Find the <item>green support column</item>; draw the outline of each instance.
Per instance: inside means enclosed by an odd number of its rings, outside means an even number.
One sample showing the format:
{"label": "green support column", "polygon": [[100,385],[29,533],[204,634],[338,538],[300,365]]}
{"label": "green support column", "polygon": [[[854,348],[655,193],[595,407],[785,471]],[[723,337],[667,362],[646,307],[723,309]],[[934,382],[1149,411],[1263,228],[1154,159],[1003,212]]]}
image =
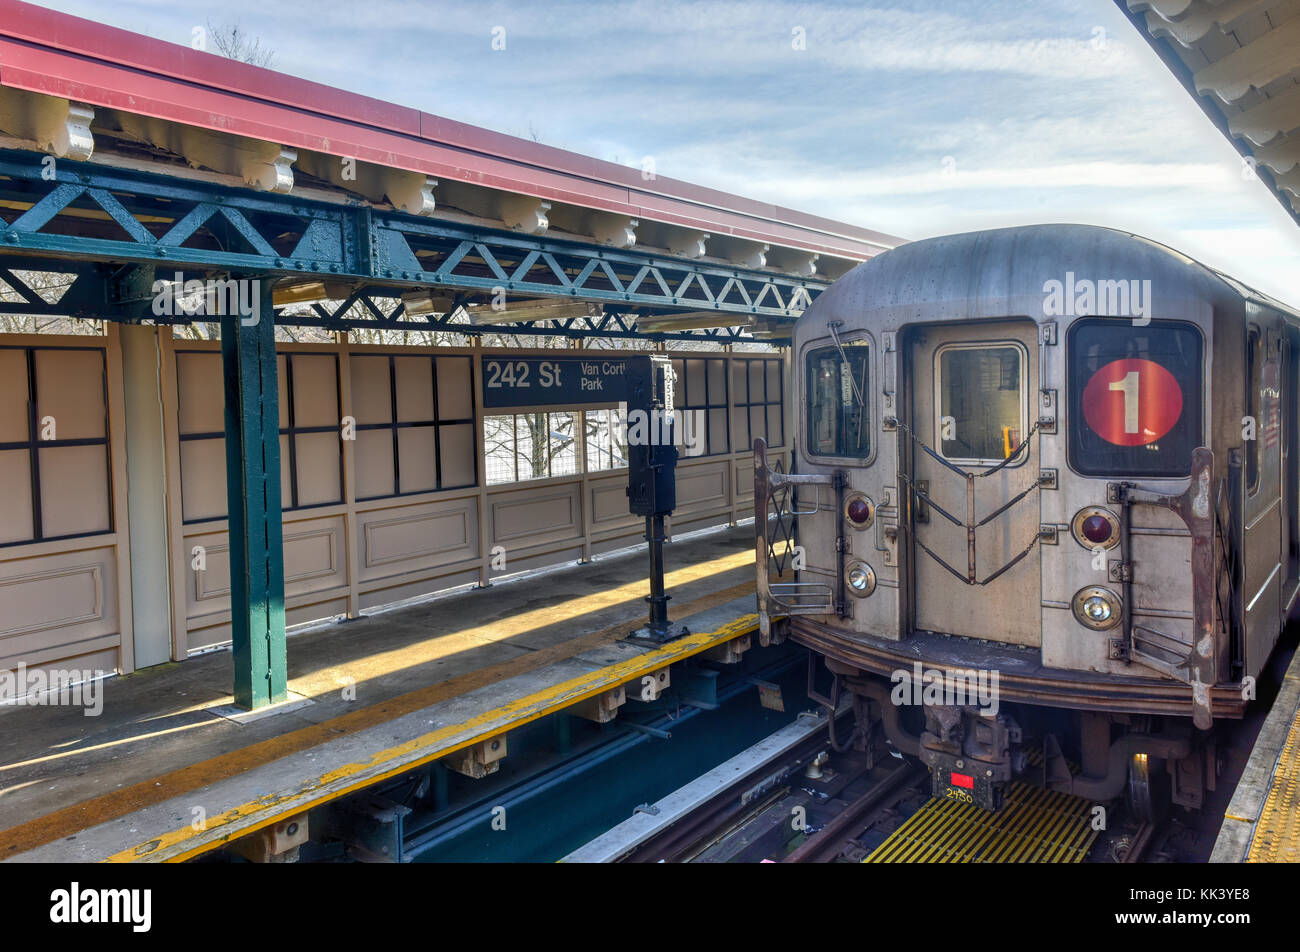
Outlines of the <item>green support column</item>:
{"label": "green support column", "polygon": [[249,710],[287,699],[287,686],[277,372],[271,282],[253,279],[241,299],[251,304],[251,314],[226,314],[220,319],[225,396],[225,418],[234,677],[234,703]]}

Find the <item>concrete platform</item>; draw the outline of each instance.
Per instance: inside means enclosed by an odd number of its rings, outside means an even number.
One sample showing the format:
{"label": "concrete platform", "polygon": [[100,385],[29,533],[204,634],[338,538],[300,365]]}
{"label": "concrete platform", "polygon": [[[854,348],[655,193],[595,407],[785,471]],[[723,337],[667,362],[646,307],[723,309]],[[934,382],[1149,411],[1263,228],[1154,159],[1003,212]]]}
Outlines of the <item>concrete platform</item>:
{"label": "concrete platform", "polygon": [[1248,863],[1300,862],[1300,650],[1291,661],[1227,809],[1209,862]]}
{"label": "concrete platform", "polygon": [[391,609],[357,620],[315,626],[290,635],[289,649],[290,702],[278,713],[251,719],[232,719],[215,710],[230,703],[231,655],[223,651],[105,681],[102,714],[87,718],[79,706],[0,707],[0,859],[23,862],[184,860],[321,803],[441,758],[754,631],[752,529],[743,528],[677,541],[666,550],[672,617],[689,625],[693,635],[660,648],[619,642],[644,618],[644,553],[621,555]]}

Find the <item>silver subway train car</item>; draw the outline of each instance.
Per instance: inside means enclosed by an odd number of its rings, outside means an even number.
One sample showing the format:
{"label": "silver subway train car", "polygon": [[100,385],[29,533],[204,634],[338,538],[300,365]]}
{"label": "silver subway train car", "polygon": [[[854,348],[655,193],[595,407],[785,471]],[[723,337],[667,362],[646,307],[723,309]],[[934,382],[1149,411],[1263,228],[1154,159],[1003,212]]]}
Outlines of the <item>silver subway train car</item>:
{"label": "silver subway train car", "polygon": [[1128,793],[1145,810],[1157,775],[1174,802],[1195,809],[1215,782],[1215,722],[1241,717],[1300,590],[1300,482],[1296,395],[1300,382],[1300,314],[1169,248],[1128,233],[1080,225],[1044,225],[994,230],[918,241],[881,254],[835,282],[799,319],[791,346],[797,435],[790,474],[770,467],[761,440],[755,443],[757,552],[760,625],[764,640],[791,637],[825,659],[833,677],[827,704],[852,697],[858,745],[877,730],[930,767],[935,793],[998,808],[1006,783],[1030,768],[1049,786],[1099,800]]}

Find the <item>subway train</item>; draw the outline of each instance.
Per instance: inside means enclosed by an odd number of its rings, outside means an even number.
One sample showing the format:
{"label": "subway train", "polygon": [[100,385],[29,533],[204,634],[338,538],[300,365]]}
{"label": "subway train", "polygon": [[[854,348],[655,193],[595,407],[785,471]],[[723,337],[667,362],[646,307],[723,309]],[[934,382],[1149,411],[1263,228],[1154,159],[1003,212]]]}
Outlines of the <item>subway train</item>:
{"label": "subway train", "polygon": [[1008,782],[1023,777],[1100,802],[1125,795],[1137,814],[1149,816],[1155,802],[1199,809],[1222,761],[1220,722],[1242,717],[1300,591],[1300,453],[1296,402],[1300,379],[1300,313],[1170,248],[1130,233],[1084,225],[1038,225],[959,234],[908,243],[861,264],[824,291],[798,320],[790,347],[796,430],[790,473],[770,465],[762,440],[755,447],[756,552],[760,633],[764,643],[789,637],[823,659],[831,679],[808,691],[825,704],[852,706],[854,724],[831,743],[863,749],[877,731],[929,769],[934,795],[999,810]]}

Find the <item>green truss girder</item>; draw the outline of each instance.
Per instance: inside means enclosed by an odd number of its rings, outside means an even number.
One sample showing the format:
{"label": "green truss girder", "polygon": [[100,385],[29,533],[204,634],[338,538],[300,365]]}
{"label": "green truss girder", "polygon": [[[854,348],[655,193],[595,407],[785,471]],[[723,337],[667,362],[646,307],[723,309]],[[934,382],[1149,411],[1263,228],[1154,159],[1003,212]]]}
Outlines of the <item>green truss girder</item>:
{"label": "green truss girder", "polygon": [[468,335],[523,335],[613,339],[713,340],[722,344],[749,339],[738,326],[715,327],[673,332],[648,332],[637,330],[634,321],[638,314],[605,309],[601,314],[568,318],[486,324],[473,324],[457,318],[454,313],[417,317],[407,316],[395,290],[382,288],[359,288],[340,301],[315,303],[306,308],[277,308],[276,324],[333,330],[370,329],[447,332]]}
{"label": "green truss girder", "polygon": [[[414,316],[406,314],[397,287],[365,287],[353,289],[343,300],[275,308],[275,324],[331,331],[357,329],[450,332],[464,335],[547,336],[576,338],[713,341],[720,344],[754,340],[738,325],[674,331],[647,332],[636,328],[635,319],[641,313],[663,313],[663,308],[629,313],[608,308],[593,316],[476,325],[457,318],[453,313]],[[0,259],[0,314],[54,318],[113,319],[126,323],[185,324],[203,317],[153,315],[151,308],[153,279],[161,273],[153,265],[122,265],[14,256]],[[17,271],[46,276],[61,272],[72,276],[56,296],[46,287],[41,294],[28,285]],[[182,272],[186,279],[203,274],[190,268]],[[160,274],[170,276],[174,270],[169,268]]]}
{"label": "green truss girder", "polygon": [[[544,236],[534,237],[467,224],[439,221],[353,204],[341,205],[181,179],[174,176],[58,159],[53,176],[36,153],[0,150],[0,251],[12,268],[17,255],[149,265],[163,278],[173,271],[229,272],[269,277],[308,276],[395,288],[442,287],[474,293],[597,301],[615,310],[683,310],[793,319],[827,286],[825,282]],[[107,318],[130,319],[132,315],[114,313],[109,300]]]}

